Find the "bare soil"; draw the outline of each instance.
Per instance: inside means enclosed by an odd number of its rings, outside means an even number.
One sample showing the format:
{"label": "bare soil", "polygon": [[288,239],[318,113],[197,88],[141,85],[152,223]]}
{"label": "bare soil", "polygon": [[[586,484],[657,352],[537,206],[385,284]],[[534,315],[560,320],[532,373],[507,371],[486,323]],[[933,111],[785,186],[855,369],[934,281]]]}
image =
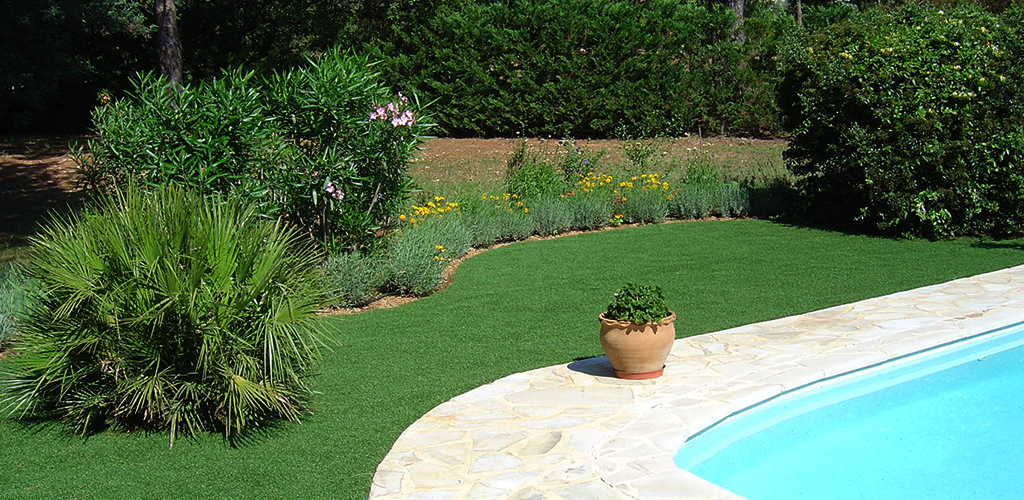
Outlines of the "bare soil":
{"label": "bare soil", "polygon": [[[493,184],[502,179],[507,161],[522,138],[464,139],[439,139],[427,140],[419,157],[411,164],[410,173],[422,185],[440,185],[456,183]],[[653,151],[648,161],[659,167],[670,169],[682,166],[700,156],[724,171],[735,174],[760,168],[779,169],[782,165],[782,152],[788,142],[782,139],[764,140],[724,137],[706,138],[690,136],[648,141]],[[578,140],[575,145],[592,154],[600,156],[600,162],[606,165],[624,165],[628,162],[623,140]],[[563,142],[555,139],[533,138],[526,140],[528,149],[553,160],[566,149]]]}
{"label": "bare soil", "polygon": [[80,179],[75,169],[75,164],[71,157],[69,144],[81,138],[70,136],[40,137],[10,137],[0,138],[0,249],[25,246],[28,237],[37,230],[38,224],[46,219],[48,214],[65,212],[71,207],[79,206],[82,201]]}

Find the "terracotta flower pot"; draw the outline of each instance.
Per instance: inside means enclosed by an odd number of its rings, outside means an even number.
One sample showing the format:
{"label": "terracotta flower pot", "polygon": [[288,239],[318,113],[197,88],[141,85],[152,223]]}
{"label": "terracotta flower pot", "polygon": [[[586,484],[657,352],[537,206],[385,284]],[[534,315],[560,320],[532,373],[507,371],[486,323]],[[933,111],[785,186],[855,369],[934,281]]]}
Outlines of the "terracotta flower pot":
{"label": "terracotta flower pot", "polygon": [[600,338],[602,348],[609,359],[617,377],[631,380],[656,378],[662,375],[667,357],[675,339],[674,321],[676,317],[675,313],[670,311],[670,315],[656,323],[633,323],[606,319],[604,313],[598,316],[601,325]]}

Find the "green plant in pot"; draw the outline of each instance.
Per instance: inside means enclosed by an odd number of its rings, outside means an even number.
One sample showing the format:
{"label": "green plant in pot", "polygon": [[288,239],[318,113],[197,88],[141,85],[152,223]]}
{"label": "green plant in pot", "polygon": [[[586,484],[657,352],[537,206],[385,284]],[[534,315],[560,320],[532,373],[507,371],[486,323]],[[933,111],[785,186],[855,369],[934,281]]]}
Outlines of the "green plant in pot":
{"label": "green plant in pot", "polygon": [[668,309],[662,289],[657,286],[648,286],[629,283],[616,292],[606,311],[599,315],[601,344],[618,378],[638,380],[655,378],[662,375],[668,355],[675,339],[675,313]]}

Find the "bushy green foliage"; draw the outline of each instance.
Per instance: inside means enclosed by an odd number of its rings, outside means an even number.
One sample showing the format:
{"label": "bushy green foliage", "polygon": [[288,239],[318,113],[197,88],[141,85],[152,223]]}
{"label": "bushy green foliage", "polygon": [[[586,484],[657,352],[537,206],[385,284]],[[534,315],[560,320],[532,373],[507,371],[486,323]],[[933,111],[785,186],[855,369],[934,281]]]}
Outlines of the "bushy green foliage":
{"label": "bushy green foliage", "polygon": [[411,188],[405,169],[429,125],[416,113],[417,104],[383,86],[368,59],[334,51],[297,69],[277,73],[263,79],[236,69],[224,73],[223,77],[176,90],[154,75],[142,75],[136,80],[134,93],[96,109],[94,116],[96,136],[78,156],[81,169],[92,187],[124,186],[129,179],[151,187],[174,184],[205,193],[235,193],[261,203],[264,214],[285,217],[328,245],[360,247],[375,242],[375,229],[388,222]]}
{"label": "bushy green foliage", "polygon": [[387,222],[405,202],[411,186],[407,167],[430,125],[419,114],[420,104],[383,86],[378,74],[371,71],[374,64],[366,57],[344,56],[336,52],[321,60],[311,60],[301,68],[275,74],[268,79],[264,96],[270,113],[282,128],[292,153],[289,165],[279,170],[283,175],[271,187],[280,198],[285,213],[305,227],[315,228],[315,234],[324,241],[339,235],[354,239],[357,244],[371,244],[375,238],[375,228]]}
{"label": "bushy green foliage", "polygon": [[16,330],[19,315],[25,306],[27,290],[32,284],[19,266],[12,264],[2,264],[0,268],[0,351],[4,350],[10,342]]}
{"label": "bushy green foliage", "polygon": [[664,293],[660,286],[642,285],[628,283],[614,294],[613,299],[604,315],[606,319],[637,323],[644,323],[657,322],[671,314],[665,301]]}
{"label": "bushy green foliage", "polygon": [[1021,56],[1012,45],[1018,28],[1001,26],[995,17],[969,5],[946,11],[916,4],[860,13],[807,39],[807,47],[790,56],[788,116],[795,129],[786,157],[790,170],[796,174],[810,213],[840,222],[864,221],[887,233],[944,237],[973,233],[1000,235],[1019,233],[1024,226],[1024,176],[1021,163],[1024,152],[1024,117],[1020,107],[1021,93],[1014,66]]}
{"label": "bushy green foliage", "polygon": [[574,230],[591,230],[600,228],[608,225],[611,214],[609,210],[608,201],[599,196],[572,195],[566,196],[563,200],[562,207],[571,217],[570,227]]}
{"label": "bushy green foliage", "polygon": [[262,219],[253,207],[236,197],[206,197],[171,187],[148,193],[133,187],[101,199],[95,207],[44,228],[32,248],[26,272],[36,283],[0,381],[3,400],[9,410],[21,414],[55,414],[80,434],[106,426],[125,429],[169,430],[171,445],[179,433],[191,435],[210,430],[221,430],[230,439],[270,418],[296,419],[310,391],[305,376],[314,368],[320,343],[315,315],[323,299],[316,267],[320,256],[295,229]]}
{"label": "bushy green foliage", "polygon": [[617,203],[613,209],[622,215],[622,221],[628,223],[654,224],[663,222],[669,214],[669,200],[666,192],[659,189],[634,189],[625,194],[629,195],[615,200],[624,200]]}
{"label": "bushy green foliage", "polygon": [[517,132],[537,136],[609,137],[624,126],[634,132],[673,135],[697,129],[755,134],[778,131],[778,112],[774,102],[775,56],[795,26],[791,19],[768,10],[752,8],[745,25],[748,41],[743,47],[732,42],[733,13],[722,5],[673,0],[627,1],[586,0],[582,1],[537,0],[509,2],[472,2],[460,1],[410,2],[392,31],[382,34],[368,32],[365,41],[385,59],[386,78],[406,88],[414,88],[429,100],[436,100],[437,120],[443,135],[510,136]]}
{"label": "bushy green foliage", "polygon": [[735,182],[713,183],[684,184],[674,194],[669,206],[669,216],[680,219],[697,219],[714,216],[721,217],[742,217],[751,213],[751,200],[750,189],[745,185]]}
{"label": "bushy green foliage", "polygon": [[461,257],[470,247],[472,237],[469,231],[461,222],[459,217],[430,218],[415,226],[408,226],[398,232],[385,251],[383,259],[383,287],[386,292],[402,295],[424,296],[435,290],[441,284],[442,274],[447,264],[453,259]]}
{"label": "bushy green foliage", "polygon": [[567,231],[573,227],[573,213],[568,208],[566,198],[550,196],[538,199],[531,205],[529,214],[536,234],[544,236],[555,235]]}
{"label": "bushy green foliage", "polygon": [[274,119],[262,103],[260,87],[253,74],[235,70],[225,73],[222,78],[174,91],[167,81],[153,74],[140,74],[133,80],[134,90],[128,97],[111,101],[96,108],[93,117],[96,136],[88,141],[88,150],[78,150],[76,159],[88,185],[95,189],[122,188],[132,181],[151,187],[173,184],[202,193],[234,193],[255,198],[269,190],[275,169],[284,167],[286,155],[283,140]]}
{"label": "bushy green foliage", "polygon": [[348,252],[330,255],[322,266],[324,285],[329,298],[330,306],[335,307],[354,307],[362,305],[379,296],[378,291],[381,286],[380,266],[379,259],[372,255],[364,255],[357,252]]}

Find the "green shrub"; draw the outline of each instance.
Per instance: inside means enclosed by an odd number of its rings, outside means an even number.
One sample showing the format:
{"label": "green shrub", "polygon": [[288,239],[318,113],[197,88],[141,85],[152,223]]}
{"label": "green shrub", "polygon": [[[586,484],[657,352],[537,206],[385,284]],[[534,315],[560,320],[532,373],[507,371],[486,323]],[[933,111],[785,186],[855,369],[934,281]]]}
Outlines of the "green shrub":
{"label": "green shrub", "polygon": [[325,241],[339,235],[353,241],[341,241],[349,246],[371,245],[377,241],[375,229],[391,220],[405,204],[412,185],[406,169],[431,124],[420,114],[421,105],[415,100],[391,91],[372,70],[376,64],[365,57],[344,55],[336,51],[320,59],[311,59],[301,68],[275,74],[267,80],[264,96],[269,111],[282,128],[293,154],[288,167],[277,171],[282,174],[272,186],[284,212]]}
{"label": "green shrub", "polygon": [[160,188],[150,194],[133,187],[102,198],[95,207],[45,227],[35,240],[25,272],[37,282],[12,347],[15,354],[4,365],[0,386],[8,410],[22,414],[57,415],[80,434],[103,428],[169,430],[171,445],[179,433],[190,435],[219,428],[229,440],[271,418],[297,419],[310,390],[304,377],[314,368],[320,343],[315,315],[323,299],[316,265],[320,257],[295,229],[260,218],[255,208],[236,197],[205,197],[176,188]]}
{"label": "green shrub", "polygon": [[614,210],[621,214],[623,222],[630,223],[655,224],[663,222],[669,214],[669,201],[667,192],[660,189],[633,189],[615,200],[621,200],[616,205]]}
{"label": "green shrub", "polygon": [[330,298],[330,305],[334,307],[356,307],[367,303],[377,297],[381,282],[378,259],[371,255],[364,255],[357,252],[330,255],[322,265],[324,284],[327,293]]}
{"label": "green shrub", "polygon": [[1008,42],[1017,38],[1013,28],[1003,28],[994,16],[967,5],[944,11],[919,4],[869,10],[810,37],[805,48],[790,56],[786,100],[789,119],[796,127],[785,155],[811,214],[833,222],[864,222],[888,234],[945,237],[976,233],[1006,235],[1019,233],[1024,225],[1024,116],[1020,109],[1021,92],[1013,72],[1020,55]]}
{"label": "green shrub", "polygon": [[441,283],[443,272],[449,262],[462,256],[470,247],[472,236],[463,224],[459,215],[439,218],[428,218],[418,225],[406,227],[397,231],[385,252],[382,268],[382,286],[385,291],[401,295],[424,296],[435,290]]}
{"label": "green shrub", "polygon": [[725,217],[741,217],[750,213],[750,192],[748,187],[735,181],[724,183],[687,183],[680,187],[673,195],[670,205],[669,212],[672,217],[680,219],[697,219],[714,216]]}
{"label": "green shrub", "polygon": [[260,79],[239,70],[226,71],[221,78],[171,91],[166,81],[149,74],[137,77],[133,93],[96,109],[93,117],[96,136],[76,157],[89,185],[96,188],[122,187],[130,180],[152,187],[173,184],[205,193],[236,193],[259,202],[265,215],[287,217],[324,243],[334,246],[360,247],[375,243],[375,229],[388,223],[403,204],[411,187],[406,168],[429,125],[418,113],[417,103],[383,86],[369,59],[333,51],[298,68]]}
{"label": "green shrub", "polygon": [[234,193],[255,197],[270,189],[267,173],[283,167],[286,153],[278,127],[261,102],[260,84],[252,73],[234,70],[225,73],[222,78],[173,91],[167,81],[153,74],[140,74],[132,81],[134,89],[126,98],[99,105],[93,112],[95,136],[88,141],[88,151],[79,150],[76,159],[88,186],[100,189],[124,187],[130,181],[152,187],[173,184],[204,193]]}
{"label": "green shrub", "polygon": [[570,216],[570,227],[574,230],[592,230],[608,225],[610,216],[608,203],[606,199],[598,196],[581,194],[574,194],[565,197],[562,205],[564,209]]}
{"label": "green shrub", "polygon": [[531,203],[529,215],[533,225],[533,232],[538,235],[549,236],[564,232],[573,228],[573,214],[568,208],[566,198],[551,196],[539,199]]}
{"label": "green shrub", "polygon": [[0,351],[4,350],[9,344],[15,333],[19,315],[25,306],[26,296],[31,283],[21,268],[13,264],[0,265]]}
{"label": "green shrub", "polygon": [[527,200],[560,194],[566,191],[569,186],[563,172],[559,172],[552,164],[549,158],[545,158],[542,152],[529,146],[528,139],[518,141],[506,163],[504,186],[506,192],[517,195],[520,199]]}
{"label": "green shrub", "polygon": [[699,130],[757,135],[779,131],[778,109],[774,97],[777,76],[776,57],[795,29],[792,18],[749,3],[746,24],[747,43],[741,46],[732,41],[733,13],[722,4],[672,0],[627,1],[587,0],[582,1],[537,0],[521,2],[409,2],[395,7],[392,27],[385,34],[353,27],[353,32],[385,61],[383,69],[389,82],[415,89],[435,106],[441,134],[448,136],[511,136],[518,132],[532,136],[612,137],[623,126],[634,134],[643,132],[668,136]]}

